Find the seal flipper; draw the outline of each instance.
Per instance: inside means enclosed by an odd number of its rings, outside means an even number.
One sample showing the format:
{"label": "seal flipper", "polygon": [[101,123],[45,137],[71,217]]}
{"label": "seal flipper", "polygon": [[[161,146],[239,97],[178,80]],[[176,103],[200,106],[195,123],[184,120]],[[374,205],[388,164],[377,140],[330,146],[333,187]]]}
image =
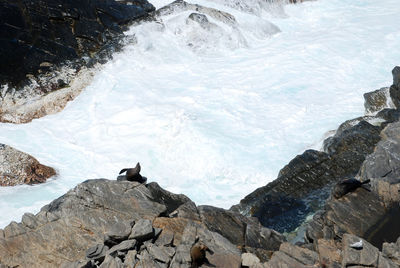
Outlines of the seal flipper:
{"label": "seal flipper", "polygon": [[118,173],[121,174],[127,171],[128,169],[129,168],[125,168],[123,169]]}

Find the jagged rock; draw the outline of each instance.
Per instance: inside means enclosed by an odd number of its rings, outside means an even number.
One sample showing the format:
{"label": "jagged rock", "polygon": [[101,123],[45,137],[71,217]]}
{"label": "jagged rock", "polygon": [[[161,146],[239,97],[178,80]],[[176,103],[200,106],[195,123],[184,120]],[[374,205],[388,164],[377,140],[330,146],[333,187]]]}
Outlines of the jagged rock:
{"label": "jagged rock", "polygon": [[159,247],[155,245],[150,245],[148,248],[147,246],[149,254],[154,258],[154,259],[163,263],[167,263],[167,265],[170,261],[170,257],[164,250],[164,249]]}
{"label": "jagged rock", "polygon": [[104,243],[108,245],[114,245],[123,240],[127,239],[131,233],[134,222],[132,221],[121,221],[123,222],[118,222],[113,225],[105,234]]}
{"label": "jagged rock", "polygon": [[49,178],[55,175],[56,173],[54,169],[50,167],[41,164],[33,157],[29,155],[4,144],[0,144],[0,186],[12,186],[20,184],[33,184],[45,182]]}
{"label": "jagged rock", "polygon": [[341,262],[341,249],[340,251],[341,245],[339,247],[334,240],[318,239],[316,248],[319,255],[319,257],[320,261],[329,267],[333,267],[335,265],[339,267]]}
{"label": "jagged rock", "polygon": [[92,259],[96,261],[98,260],[103,261],[109,248],[106,246],[102,244],[98,244],[90,248],[86,251],[86,258],[90,260]]}
{"label": "jagged rock", "polygon": [[154,201],[165,205],[167,208],[166,214],[168,215],[183,205],[187,204],[194,205],[193,212],[193,213],[197,213],[197,211],[196,207],[192,201],[186,196],[182,194],[174,194],[162,188],[155,182],[150,182],[152,183],[147,184],[147,189],[151,192],[153,197],[154,197]]}
{"label": "jagged rock", "polygon": [[130,250],[134,249],[137,244],[137,241],[133,239],[129,240],[122,241],[120,244],[114,246],[107,251],[107,254],[112,256],[114,257],[116,256],[118,252],[127,252]]}
{"label": "jagged rock", "polygon": [[[315,224],[309,223],[306,234],[309,241],[316,241],[321,238],[331,239],[334,236],[342,237],[344,233],[350,233],[362,237],[367,236],[371,227],[380,222],[386,213],[386,210],[380,201],[377,195],[362,188],[358,188],[355,192],[350,193],[339,199],[335,199],[329,200],[326,204],[324,213],[320,220],[321,224]],[[314,230],[322,227],[331,231],[318,229],[320,231]],[[325,236],[329,233],[329,237]]]}
{"label": "jagged rock", "polygon": [[172,245],[174,237],[174,233],[172,231],[166,230],[165,231],[163,230],[155,242],[156,245],[161,246],[168,246]]}
{"label": "jagged rock", "polygon": [[366,114],[374,114],[384,109],[385,108],[392,108],[393,105],[390,97],[389,88],[385,87],[380,89],[370,92],[364,94],[364,105]]}
{"label": "jagged rock", "polygon": [[24,213],[24,215],[22,217],[21,223],[27,227],[33,229],[37,227],[38,225],[37,219],[35,217],[32,213]]}
{"label": "jagged rock", "polygon": [[388,125],[382,132],[382,140],[377,145],[374,152],[366,158],[360,170],[359,174],[360,180],[364,181],[370,179],[372,188],[381,198],[385,202],[386,206],[390,206],[394,203],[400,201],[400,196],[399,192],[400,188],[400,169],[398,168],[400,164],[400,122],[396,122]]}
{"label": "jagged rock", "polygon": [[400,236],[395,243],[383,243],[382,248],[382,253],[384,257],[388,258],[393,261],[399,265],[400,265]]}
{"label": "jagged rock", "polygon": [[136,261],[137,263],[136,259],[137,251],[135,250],[131,250],[129,251],[128,251],[125,257],[124,264],[125,267],[127,268],[131,268],[135,267]]}
{"label": "jagged rock", "polygon": [[341,128],[333,137],[325,141],[326,153],[313,150],[308,150],[297,156],[279,172],[278,178],[265,186],[259,188],[247,196],[237,205],[233,206],[230,210],[239,211],[245,215],[257,217],[263,225],[281,232],[290,232],[299,226],[309,214],[321,208],[328,196],[333,183],[356,175],[366,156],[372,152],[376,144],[380,139],[380,128],[362,120],[355,125]]}
{"label": "jagged rock", "polygon": [[[369,266],[376,267],[378,266],[379,250],[366,241],[356,236],[349,234],[344,234],[342,239],[343,245],[343,259],[342,263],[343,267],[353,266],[357,265],[362,266]],[[358,242],[362,240],[362,248],[358,249],[353,248],[351,245]]]}
{"label": "jagged rock", "polygon": [[[91,245],[98,243],[103,243],[104,233],[111,229],[116,222],[128,221],[132,219],[136,221],[144,217],[154,218],[166,212],[165,206],[151,200],[152,194],[145,186],[134,182],[119,182],[100,179],[98,180],[90,180],[80,184],[68,193],[42,208],[42,211],[35,216],[41,224],[38,228],[33,229],[14,223],[5,228],[5,240],[0,240],[0,259],[4,264],[12,266],[18,265],[23,266],[58,266],[66,257],[70,260],[80,260],[84,258],[86,249]],[[53,215],[56,220],[50,222],[49,215]],[[11,244],[16,245],[12,248],[7,245]],[[43,254],[49,257],[42,258]]]}
{"label": "jagged rock", "polygon": [[[123,32],[131,22],[144,16],[154,10],[153,6],[145,0],[126,1],[126,3],[112,0],[100,1],[90,1],[40,0],[34,2],[25,0],[18,2],[8,0],[0,2],[0,84],[2,103],[0,114],[0,121],[17,123],[28,122],[35,118],[57,111],[63,108],[67,102],[76,96],[73,80],[79,75],[81,69],[92,67],[97,62],[103,63],[105,59],[111,57],[111,53],[120,47],[120,41],[123,36]],[[62,88],[62,92],[56,91]]]}
{"label": "jagged rock", "polygon": [[146,219],[140,219],[140,220],[136,222],[137,223],[133,226],[130,236],[129,234],[129,239],[135,239],[139,241],[144,241],[148,240],[153,237],[154,237],[154,230],[151,221]]}
{"label": "jagged rock", "polygon": [[117,257],[115,257],[115,258],[109,255],[107,255],[102,263],[99,267],[100,268],[122,268],[123,266],[123,264],[121,260]]}

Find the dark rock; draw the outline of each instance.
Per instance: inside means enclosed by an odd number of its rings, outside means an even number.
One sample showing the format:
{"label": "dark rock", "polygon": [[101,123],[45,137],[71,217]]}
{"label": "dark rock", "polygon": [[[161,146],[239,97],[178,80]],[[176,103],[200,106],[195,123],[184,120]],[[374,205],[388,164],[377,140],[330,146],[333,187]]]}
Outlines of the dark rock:
{"label": "dark rock", "polygon": [[133,226],[130,236],[129,234],[129,239],[135,239],[139,241],[145,241],[150,239],[154,237],[154,231],[151,220],[141,219],[140,220],[136,222],[137,223]]}
{"label": "dark rock", "polygon": [[369,92],[364,94],[364,104],[365,110],[367,114],[374,114],[386,108],[390,107],[389,101],[391,102],[388,86],[374,91],[373,92]]}
{"label": "dark rock", "polygon": [[393,85],[390,87],[389,92],[390,90],[390,96],[396,108],[399,109],[400,107],[400,67],[398,66],[397,66],[392,70],[393,80]]}
{"label": "dark rock", "polygon": [[56,175],[55,169],[41,164],[33,157],[29,155],[4,144],[0,144],[0,186],[12,186],[20,184],[33,184],[42,183],[52,176]]}
{"label": "dark rock", "polygon": [[194,204],[188,197],[182,194],[174,194],[162,188],[155,182],[152,182],[146,185],[147,189],[152,193],[153,201],[160,203],[166,206],[167,210],[166,209],[166,214],[168,215],[182,205],[186,203],[192,203]]}
{"label": "dark rock", "polygon": [[380,139],[380,127],[372,125],[363,120],[355,125],[343,127],[331,138],[325,141],[325,153],[313,150],[307,150],[301,155],[296,156],[293,160],[280,171],[277,179],[263,187],[259,188],[247,196],[237,205],[233,206],[230,210],[239,211],[245,215],[257,217],[263,225],[281,232],[291,232],[302,223],[308,215],[322,208],[325,200],[329,197],[329,193],[333,183],[356,175],[366,156],[372,152],[376,144]]}
{"label": "dark rock", "polygon": [[19,5],[12,1],[1,1],[0,6],[1,59],[0,70],[0,84],[10,83],[15,86],[20,86],[25,79],[27,74],[37,75],[44,62],[56,65],[77,59],[82,55],[97,51],[111,41],[117,34],[121,34],[126,24],[138,18],[145,16],[149,11],[153,11],[154,7],[146,1],[134,1],[132,5],[127,5],[113,0],[101,1],[66,1],[60,0],[54,1],[42,0],[38,2],[22,1]]}
{"label": "dark rock", "polygon": [[253,219],[245,217],[238,213],[210,206],[199,206],[198,208],[202,222],[206,225],[209,230],[216,232],[227,238],[232,243],[238,246],[242,247],[261,248],[265,250],[273,251],[278,249],[281,243],[285,240],[284,236],[273,230],[262,227],[256,218]]}

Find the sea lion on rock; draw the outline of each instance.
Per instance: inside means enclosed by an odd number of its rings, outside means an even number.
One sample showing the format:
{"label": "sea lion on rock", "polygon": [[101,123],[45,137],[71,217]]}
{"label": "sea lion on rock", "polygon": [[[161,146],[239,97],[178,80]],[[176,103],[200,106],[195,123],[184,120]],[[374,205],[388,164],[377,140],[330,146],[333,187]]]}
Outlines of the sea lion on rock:
{"label": "sea lion on rock", "polygon": [[190,251],[190,255],[192,260],[191,267],[192,268],[197,268],[204,264],[210,264],[207,258],[206,257],[206,251],[208,251],[211,253],[213,253],[207,246],[201,243],[195,243],[197,244],[193,245]]}
{"label": "sea lion on rock", "polygon": [[131,181],[136,181],[142,183],[146,182],[148,180],[140,175],[141,167],[139,161],[134,168],[125,168],[120,171],[119,174],[126,172],[125,177],[126,180]]}
{"label": "sea lion on rock", "polygon": [[[357,188],[361,187],[365,184],[369,183],[370,181],[371,180],[367,180],[363,182],[362,182],[356,179],[352,178],[351,179],[347,179],[342,181],[335,185],[335,186],[333,189],[332,194],[334,198],[338,199],[350,192],[352,192],[356,190]],[[369,191],[369,189],[362,187],[365,189]]]}

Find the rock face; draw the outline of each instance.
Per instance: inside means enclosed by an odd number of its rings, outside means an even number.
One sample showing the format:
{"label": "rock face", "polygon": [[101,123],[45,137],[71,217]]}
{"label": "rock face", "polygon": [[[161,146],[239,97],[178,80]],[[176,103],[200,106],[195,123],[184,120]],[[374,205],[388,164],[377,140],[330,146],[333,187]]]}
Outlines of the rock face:
{"label": "rock face", "polygon": [[9,146],[4,144],[0,144],[0,186],[12,186],[20,184],[33,184],[45,182],[49,178],[55,175],[56,173],[54,169],[50,167],[40,164],[36,159],[29,155],[15,149]]}
{"label": "rock face", "polygon": [[[183,195],[175,195],[161,188],[155,182],[147,185],[134,182],[99,179],[83,182],[63,196],[42,208],[38,214],[24,214],[21,223],[13,222],[0,231],[0,263],[8,266],[33,267],[55,267],[63,264],[63,267],[94,267],[119,267],[123,264],[127,267],[191,267],[190,249],[197,242],[205,243],[210,250],[207,254],[208,261],[217,267],[240,267],[242,250],[245,253],[247,248],[260,251],[269,251],[271,255],[285,239],[282,235],[272,230],[261,227],[257,219],[249,219],[239,214],[212,207],[198,209],[190,199]],[[230,222],[233,218],[236,225]]]}
{"label": "rock face", "polygon": [[[46,103],[52,102],[43,108],[49,112],[62,104],[57,104],[67,98],[73,98],[76,94],[73,81],[81,70],[91,67],[97,62],[102,62],[116,48],[126,26],[131,22],[148,14],[154,7],[145,0],[137,0],[118,2],[113,0],[95,1],[85,0],[81,1],[51,0],[29,1],[0,1],[0,95],[2,103],[0,114],[0,121],[7,122],[26,122],[47,113],[39,110],[44,104],[33,105],[26,100],[37,101],[46,96]],[[57,94],[47,95],[59,89],[65,89]],[[24,116],[24,112],[30,114]]]}

